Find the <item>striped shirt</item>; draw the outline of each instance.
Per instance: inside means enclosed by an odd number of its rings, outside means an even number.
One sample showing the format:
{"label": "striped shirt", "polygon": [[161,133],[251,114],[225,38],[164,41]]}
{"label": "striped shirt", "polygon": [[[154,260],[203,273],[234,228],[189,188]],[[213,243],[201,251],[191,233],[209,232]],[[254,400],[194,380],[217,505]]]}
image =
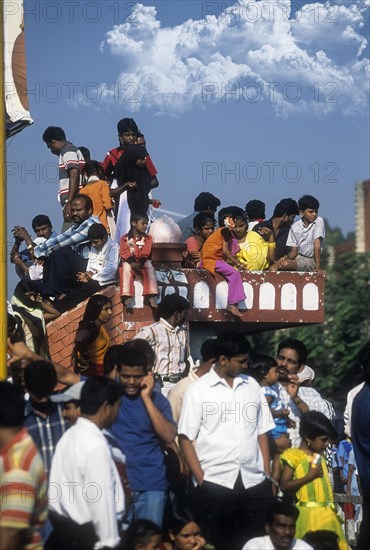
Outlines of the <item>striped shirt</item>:
{"label": "striped shirt", "polygon": [[67,429],[67,424],[62,415],[62,405],[55,405],[50,413],[46,417],[37,412],[32,406],[30,402],[26,402],[25,419],[24,425],[27,429],[41,455],[47,472],[50,471],[52,459],[55,449],[57,443]]}
{"label": "striped shirt", "polygon": [[153,370],[154,373],[158,373],[163,376],[170,376],[168,375],[183,373],[186,367],[186,361],[189,355],[189,344],[188,329],[184,326],[174,327],[164,319],[160,318],[159,322],[150,325],[141,329],[135,338],[143,339],[147,341],[155,352],[156,360]]}
{"label": "striped shirt", "polygon": [[43,243],[34,248],[34,255],[38,258],[44,256],[48,257],[53,251],[65,247],[71,247],[82,256],[85,258],[89,258],[90,248],[90,242],[87,236],[89,227],[95,223],[100,223],[98,218],[94,216],[91,216],[79,225],[74,225],[66,231],[54,237],[52,237]]}
{"label": "striped shirt", "polygon": [[22,428],[0,451],[0,477],[1,481],[0,492],[1,497],[0,518],[0,527],[22,530],[21,540],[22,544],[16,547],[20,550],[40,550],[44,547],[40,531],[47,517],[47,496],[46,473],[41,458],[33,441],[26,429]]}
{"label": "striped shirt", "polygon": [[[81,175],[83,167],[85,163],[83,156],[79,149],[71,143],[69,141],[65,146],[60,153],[59,160],[59,191],[58,198],[61,203],[66,199],[69,191],[69,171],[72,169],[78,169]],[[81,176],[80,178],[80,187],[81,185]]]}
{"label": "striped shirt", "polygon": [[296,222],[291,226],[286,244],[289,247],[298,247],[298,253],[303,256],[311,258],[314,257],[314,241],[319,238],[323,240],[325,237],[325,224],[323,218],[319,217],[314,221],[307,226],[303,223],[302,219]]}

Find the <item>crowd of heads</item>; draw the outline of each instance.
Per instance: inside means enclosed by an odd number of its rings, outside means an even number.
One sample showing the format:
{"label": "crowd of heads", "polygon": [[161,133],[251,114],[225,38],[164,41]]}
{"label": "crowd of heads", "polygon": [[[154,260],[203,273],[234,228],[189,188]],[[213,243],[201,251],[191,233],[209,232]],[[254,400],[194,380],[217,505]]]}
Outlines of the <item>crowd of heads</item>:
{"label": "crowd of heads", "polygon": [[[222,233],[228,243],[232,236],[241,243],[252,226],[266,221],[266,204],[258,199],[249,200],[245,205],[244,209],[239,206],[223,206],[219,198],[208,191],[201,191],[194,200],[194,213],[191,230],[199,239],[199,243],[204,243],[210,237],[217,227],[232,226],[232,231]],[[117,168],[121,159],[122,150],[127,150],[131,146],[146,146],[145,139],[134,119],[126,117],[118,121],[117,128],[119,147],[109,152],[103,162],[92,160],[89,149],[84,146],[75,148],[79,156],[77,162],[80,172],[80,186],[93,179],[106,182],[109,187],[115,177],[119,187],[133,183],[124,179],[130,173],[126,171],[123,176]],[[272,230],[277,233],[283,227],[289,228],[298,214],[303,216],[305,212],[318,212],[319,200],[307,194],[297,201],[291,198],[281,199],[273,209],[271,220],[278,220]],[[69,189],[60,190],[60,199],[66,223],[80,225],[91,217],[95,209],[95,203],[77,184],[77,193],[69,200],[70,193],[66,194]],[[69,141],[63,128],[56,126],[48,126],[41,137],[47,146],[54,155],[64,155],[67,147],[75,147]],[[150,222],[147,209],[132,206],[129,199],[131,233],[136,237],[147,233]],[[109,222],[91,225],[87,235],[91,248],[96,251],[102,251],[110,235]],[[49,239],[53,231],[52,223],[47,215],[37,215],[32,222],[32,227],[38,238]],[[281,264],[277,267],[274,263],[279,257],[272,261],[273,253],[270,248],[268,258],[261,269],[292,269]],[[200,256],[196,254],[191,257],[185,255],[183,267],[198,267]],[[112,212],[113,218],[119,215],[118,208],[120,197],[111,187],[110,192],[114,206]],[[11,257],[17,265],[17,270],[24,278],[27,271],[13,251]],[[32,278],[32,283],[36,286],[39,297],[51,288],[47,285],[38,285]],[[53,319],[68,306],[62,305],[56,308],[54,317],[48,314],[47,322]],[[63,287],[63,293],[53,289],[50,295],[52,299],[66,294]],[[249,269],[248,263],[240,263],[238,258],[237,265],[238,269]],[[54,269],[47,269],[42,275],[42,280],[50,276]],[[77,277],[79,284],[87,281],[79,272]],[[150,184],[152,189],[159,184],[155,177]],[[70,173],[66,167],[64,178],[71,178]],[[267,232],[261,232],[262,237],[267,241]],[[136,275],[142,267],[135,265]],[[46,293],[46,301],[50,297]],[[145,163],[150,158],[148,154]],[[31,245],[26,248],[32,250]],[[44,262],[42,255],[40,262]],[[155,305],[151,299],[151,306]]]}
{"label": "crowd of heads", "polygon": [[[57,380],[55,368],[49,361],[33,361],[24,370],[24,385],[30,396],[41,412],[47,412],[51,402],[64,404],[64,417],[72,424],[81,416],[95,421],[101,429],[109,428],[117,416],[122,395],[132,398],[140,394],[143,380],[155,363],[155,353],[146,340],[136,339],[121,345],[112,345],[104,357],[104,377],[98,376],[79,383],[63,392],[53,395]],[[278,365],[285,367],[288,375],[294,375],[304,366],[309,353],[303,342],[293,338],[286,338],[280,341],[277,347],[277,359],[254,350],[244,335],[233,332],[225,332],[217,337],[204,341],[200,349],[200,355],[203,362],[210,361],[224,371],[226,377],[234,378],[242,373],[247,374],[261,384],[265,381],[269,385],[274,385],[279,377]],[[164,535],[175,550],[184,550],[195,547],[195,541],[204,540],[200,527],[191,511],[184,509],[179,513],[175,512],[171,517],[164,533],[161,528],[150,520],[142,519],[131,521],[125,533],[123,548],[137,550],[156,547]],[[266,512],[266,533],[276,548],[289,550],[295,535],[295,526],[299,512],[289,500],[279,500]],[[302,415],[299,430],[300,437],[312,452],[322,454],[337,435],[332,423],[322,412],[312,410]],[[7,383],[0,383],[0,430],[18,429],[22,426],[24,419],[24,390],[18,386]],[[304,540],[315,549],[338,550],[338,535],[329,531],[313,531],[306,534]],[[162,301],[161,312],[166,318],[175,318],[188,310],[189,303],[181,296],[169,295]],[[85,313],[86,319],[93,320],[100,316],[104,306],[111,307],[110,299],[97,294],[91,298]],[[367,379],[370,362],[370,348],[368,342],[359,352],[359,362]]]}
{"label": "crowd of heads", "polygon": [[[23,370],[22,388],[16,384],[0,383],[0,430],[20,428],[24,421],[24,390],[28,392],[30,400],[39,413],[48,415],[53,404],[64,404],[63,416],[72,424],[82,417],[93,422],[102,430],[110,428],[118,416],[122,396],[134,401],[147,389],[157,359],[153,348],[146,340],[138,338],[121,345],[111,345],[104,355],[103,376],[93,376],[72,386],[63,392],[54,392],[58,379],[56,369],[50,361],[38,359],[29,363]],[[213,365],[232,388],[234,378],[242,376],[251,378],[260,386],[274,387],[278,383],[289,385],[306,366],[308,351],[304,343],[294,338],[285,338],[278,344],[276,358],[252,348],[245,335],[234,332],[225,332],[202,343],[200,350],[201,364]],[[254,199],[247,202],[244,209],[238,206],[221,206],[221,201],[210,192],[202,192],[195,198],[193,224],[194,232],[205,242],[212,234],[217,225],[221,228],[232,226],[233,235],[239,240],[247,233],[249,223],[262,223],[266,217],[266,206],[261,200]],[[266,511],[266,532],[277,550],[289,550],[295,535],[295,526],[299,513],[297,507],[290,502],[278,500]],[[185,508],[180,510],[173,509],[165,535],[173,550],[184,550],[207,547],[193,510]],[[321,455],[336,436],[332,422],[321,411],[309,410],[300,417],[299,434],[307,448]],[[163,533],[160,527],[148,519],[132,520],[126,530],[122,549],[127,550],[147,550],[159,547]],[[320,206],[319,201],[311,195],[305,195],[297,201],[291,198],[283,198],[274,207],[271,220],[278,219],[278,226],[290,227],[298,214],[313,222]],[[158,305],[157,316],[171,326],[174,332],[184,326],[190,306],[188,299],[176,294],[164,295]],[[95,294],[88,300],[83,317],[83,323],[104,324],[112,314],[112,301],[103,294]],[[145,146],[145,138],[132,118],[124,118],[118,122],[117,129],[121,147],[134,143]],[[94,204],[88,195],[77,193],[71,202],[71,221],[78,226],[92,215]],[[49,126],[41,137],[53,154],[59,155],[68,141],[62,128]],[[338,543],[335,533],[329,534],[315,532],[306,534],[306,540],[316,549],[326,548],[336,550]],[[103,224],[95,223],[88,228],[87,238],[96,250],[101,250],[108,239],[108,232]],[[85,160],[83,171],[86,177],[106,178],[101,163],[91,159],[88,149],[80,147]],[[49,239],[54,227],[47,215],[37,215],[32,221],[32,227],[38,238]],[[149,220],[148,215],[142,212],[131,212],[130,219],[131,230],[142,236],[146,233]],[[17,287],[24,295],[23,304],[30,307],[37,298],[30,280],[23,280]],[[370,383],[370,348],[368,342],[360,352],[360,362],[366,382]],[[8,331],[15,334],[18,330],[11,317]]]}

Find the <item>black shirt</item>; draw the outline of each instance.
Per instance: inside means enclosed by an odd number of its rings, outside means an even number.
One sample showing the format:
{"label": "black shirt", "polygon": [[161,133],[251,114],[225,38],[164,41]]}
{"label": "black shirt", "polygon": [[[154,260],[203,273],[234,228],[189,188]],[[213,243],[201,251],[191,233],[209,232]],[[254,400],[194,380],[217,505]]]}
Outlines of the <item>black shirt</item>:
{"label": "black shirt", "polygon": [[366,382],[363,387],[353,400],[352,410],[351,427],[352,437],[354,448],[354,452],[361,484],[362,491],[365,493],[370,493],[370,385]]}
{"label": "black shirt", "polygon": [[[270,218],[259,223],[254,226],[252,230],[258,233],[260,228],[266,227],[272,230],[274,234],[274,238],[276,243],[275,256],[275,260],[278,260],[282,257],[290,252],[291,248],[286,246],[287,239],[289,234],[290,226],[283,225],[279,227],[279,230],[277,234],[275,233],[272,222],[273,218]],[[264,240],[269,240],[263,235],[261,236],[266,239]]]}

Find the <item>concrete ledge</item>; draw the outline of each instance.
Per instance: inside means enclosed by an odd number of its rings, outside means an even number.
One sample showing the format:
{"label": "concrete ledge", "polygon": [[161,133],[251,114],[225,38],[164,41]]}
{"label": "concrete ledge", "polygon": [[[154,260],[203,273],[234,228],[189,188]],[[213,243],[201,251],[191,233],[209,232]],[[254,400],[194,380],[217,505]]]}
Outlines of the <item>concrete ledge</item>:
{"label": "concrete ledge", "polygon": [[[191,325],[199,323],[233,323],[240,331],[244,325],[245,332],[254,332],[258,330],[283,328],[294,325],[322,323],[324,319],[324,293],[325,279],[312,273],[282,272],[275,273],[263,272],[243,272],[242,277],[247,299],[238,305],[244,310],[241,322],[236,321],[234,317],[224,309],[227,303],[227,283],[220,275],[212,276],[207,270],[180,269],[164,267],[156,271],[160,292],[160,298],[169,293],[177,293],[187,298],[190,303],[189,321]],[[143,303],[141,282],[135,280],[135,295],[128,309],[123,308],[117,286],[109,286],[101,293],[112,299],[113,307],[113,314],[106,327],[114,344],[120,344],[131,338],[143,327],[154,322],[152,309]],[[51,357],[68,368],[71,364],[71,358],[76,330],[85,310],[86,300],[47,326]]]}

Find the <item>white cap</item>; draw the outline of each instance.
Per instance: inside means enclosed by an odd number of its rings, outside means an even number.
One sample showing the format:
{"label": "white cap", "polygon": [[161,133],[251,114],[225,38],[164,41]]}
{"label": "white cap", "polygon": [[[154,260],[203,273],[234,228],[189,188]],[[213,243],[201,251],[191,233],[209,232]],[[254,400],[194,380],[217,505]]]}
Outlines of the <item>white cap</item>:
{"label": "white cap", "polygon": [[66,391],[50,396],[50,400],[55,403],[66,403],[72,401],[79,401],[81,397],[81,392],[82,388],[86,381],[81,381],[69,387]]}
{"label": "white cap", "polygon": [[298,379],[299,377],[299,382],[308,381],[313,381],[315,377],[315,373],[313,369],[310,367],[306,365],[304,365],[303,369],[297,373]]}

